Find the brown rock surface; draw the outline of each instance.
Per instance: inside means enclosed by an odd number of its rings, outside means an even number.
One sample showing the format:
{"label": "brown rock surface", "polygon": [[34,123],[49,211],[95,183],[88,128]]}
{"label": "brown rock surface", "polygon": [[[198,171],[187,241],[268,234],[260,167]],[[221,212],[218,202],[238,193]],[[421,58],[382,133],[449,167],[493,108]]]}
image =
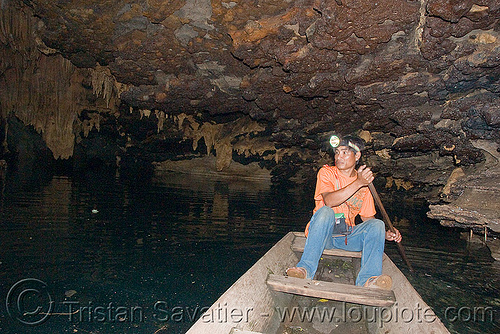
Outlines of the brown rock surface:
{"label": "brown rock surface", "polygon": [[461,170],[456,170],[451,176],[442,193],[445,204],[431,205],[428,216],[432,218],[441,220],[444,225],[450,225],[464,227],[470,227],[481,233],[485,228],[498,233],[500,232],[500,201],[498,201],[498,195],[500,192],[500,155],[498,152],[498,146],[484,141],[475,141],[474,145],[481,148],[487,152],[488,158],[480,171],[475,168],[469,170],[465,173]]}

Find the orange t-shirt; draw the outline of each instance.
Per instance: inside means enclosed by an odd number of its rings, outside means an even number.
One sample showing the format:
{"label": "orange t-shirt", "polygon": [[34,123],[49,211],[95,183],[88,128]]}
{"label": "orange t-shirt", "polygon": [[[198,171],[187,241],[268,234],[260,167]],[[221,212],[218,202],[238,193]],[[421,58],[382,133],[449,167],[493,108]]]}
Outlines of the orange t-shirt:
{"label": "orange t-shirt", "polygon": [[[367,187],[362,187],[341,205],[332,207],[335,213],[344,213],[347,225],[354,226],[355,224],[355,218],[358,214],[364,217],[374,216],[376,213],[374,202],[371,193]],[[356,180],[357,176],[351,177],[346,177],[340,172],[336,166],[325,165],[318,171],[316,188],[314,197],[315,203],[314,213],[320,208],[325,205],[322,194],[323,193],[335,191],[345,187]],[[308,230],[309,223],[306,228],[306,235]]]}

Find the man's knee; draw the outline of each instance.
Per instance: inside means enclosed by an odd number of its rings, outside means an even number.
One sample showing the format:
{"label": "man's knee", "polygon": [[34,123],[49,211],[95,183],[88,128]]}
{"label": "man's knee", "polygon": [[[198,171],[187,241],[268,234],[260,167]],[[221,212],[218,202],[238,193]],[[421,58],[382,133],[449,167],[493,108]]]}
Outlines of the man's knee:
{"label": "man's knee", "polygon": [[312,221],[311,219],[313,225],[322,224],[330,224],[334,221],[335,217],[335,213],[333,209],[327,206],[324,206],[319,209],[316,212],[313,216]]}
{"label": "man's knee", "polygon": [[382,220],[376,219],[372,219],[368,221],[370,228],[370,233],[383,236],[385,239],[385,224]]}

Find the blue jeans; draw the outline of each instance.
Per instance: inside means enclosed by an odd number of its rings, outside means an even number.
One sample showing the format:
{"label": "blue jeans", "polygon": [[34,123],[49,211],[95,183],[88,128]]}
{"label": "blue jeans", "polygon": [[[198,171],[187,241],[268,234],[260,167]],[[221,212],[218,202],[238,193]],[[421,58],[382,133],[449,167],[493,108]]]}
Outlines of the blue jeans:
{"label": "blue jeans", "polygon": [[335,218],[334,210],[327,206],[324,206],[317,210],[311,219],[308,233],[303,254],[297,266],[305,268],[307,272],[307,278],[312,279],[315,274],[324,249],[329,249],[336,248],[351,251],[362,251],[361,264],[361,268],[356,280],[356,285],[361,286],[372,276],[378,276],[382,274],[382,263],[385,241],[385,226],[384,222],[378,219],[371,219],[353,227],[352,233],[347,236],[347,245],[345,236],[332,237],[333,226]]}

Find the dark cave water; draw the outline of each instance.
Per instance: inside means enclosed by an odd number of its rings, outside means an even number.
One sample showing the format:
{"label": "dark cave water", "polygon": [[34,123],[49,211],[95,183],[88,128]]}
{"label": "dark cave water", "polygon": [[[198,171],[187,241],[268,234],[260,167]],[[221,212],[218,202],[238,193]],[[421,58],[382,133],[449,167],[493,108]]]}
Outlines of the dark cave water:
{"label": "dark cave water", "polygon": [[[185,333],[203,308],[210,305],[241,275],[276,242],[289,231],[302,230],[310,215],[313,205],[310,192],[276,187],[262,180],[211,179],[201,176],[166,174],[147,180],[111,176],[107,172],[75,177],[39,175],[31,178],[11,171],[0,178],[0,333],[154,333],[160,329],[170,333]],[[500,333],[498,318],[500,307],[500,263],[492,260],[487,249],[469,244],[460,238],[460,231],[442,227],[425,217],[425,206],[403,201],[385,202],[387,211],[404,236],[403,244],[416,273],[410,276],[393,243],[386,244],[386,252],[408,277],[417,290],[453,333]],[[17,309],[17,300],[22,300],[25,309]]]}

